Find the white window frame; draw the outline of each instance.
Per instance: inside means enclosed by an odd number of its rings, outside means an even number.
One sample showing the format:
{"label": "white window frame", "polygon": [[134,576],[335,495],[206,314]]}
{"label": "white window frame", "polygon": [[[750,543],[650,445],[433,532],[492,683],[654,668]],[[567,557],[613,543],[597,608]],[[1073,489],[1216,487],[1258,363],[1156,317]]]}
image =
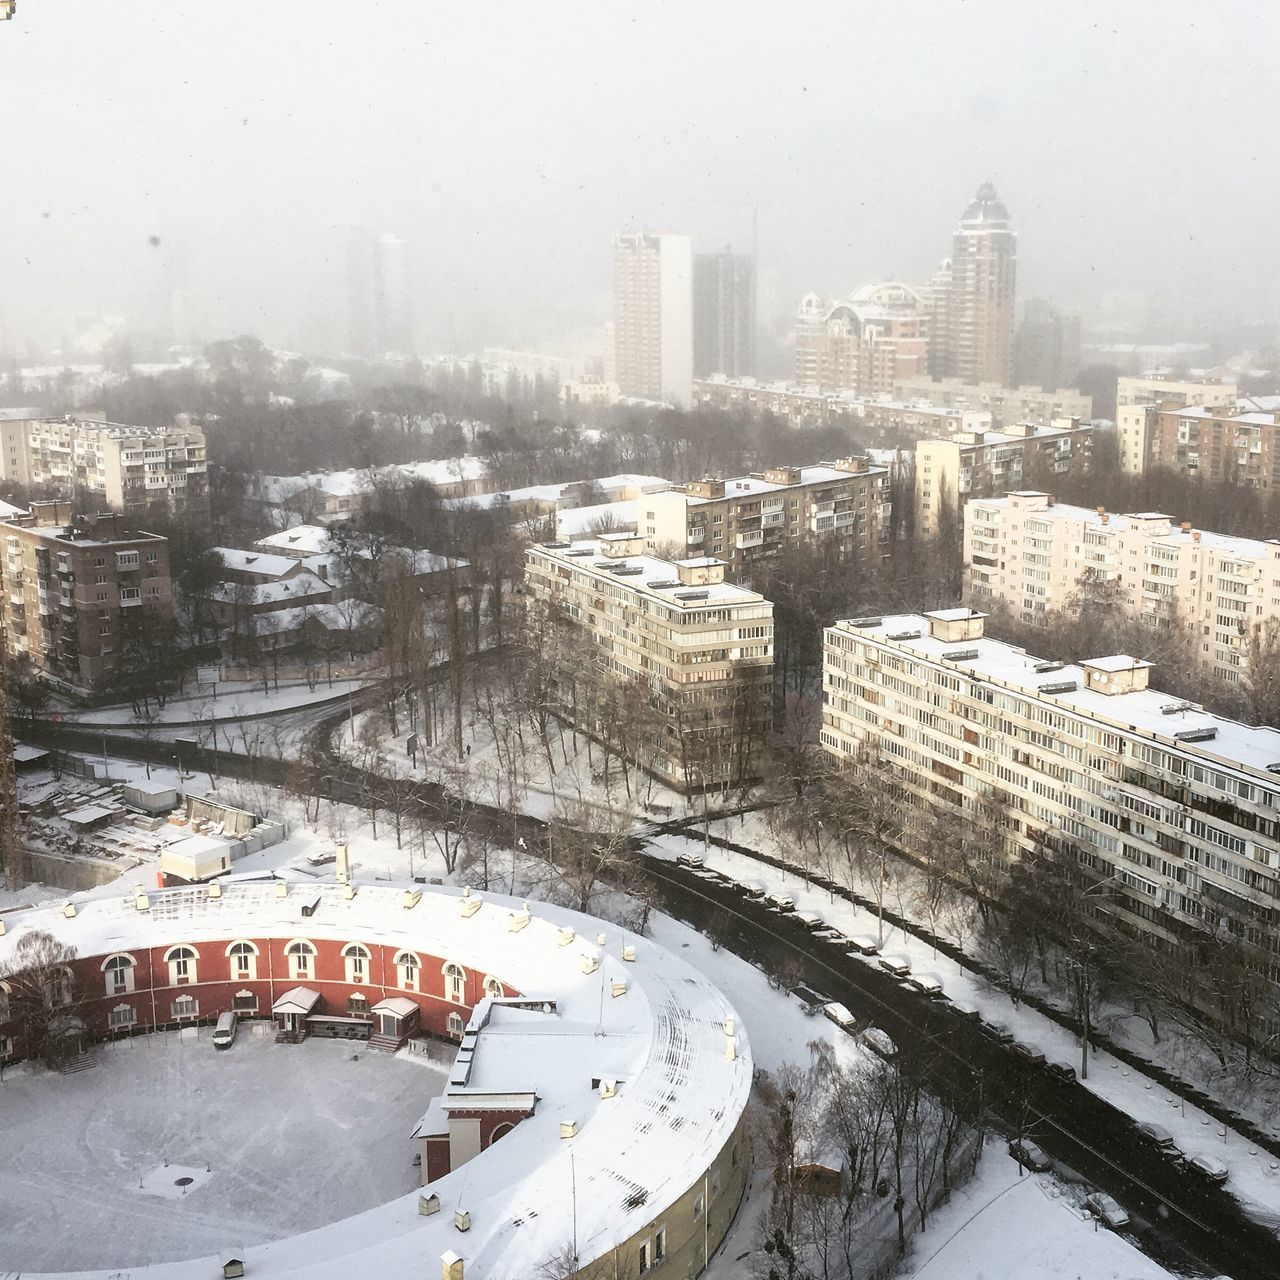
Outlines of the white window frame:
{"label": "white window frame", "polygon": [[417,992],[420,988],[422,966],[420,957],[412,951],[402,950],[395,955],[394,960],[397,972],[397,984],[399,989]]}
{"label": "white window frame", "polygon": [[105,992],[107,996],[131,994],[135,991],[135,978],[136,960],[134,956],[128,953],[115,953],[105,958],[100,968],[104,978]]}
{"label": "white window frame", "polygon": [[[173,999],[171,1006],[171,1017],[173,1021],[196,1020],[199,1016],[199,1002],[193,994],[185,993]],[[179,1012],[179,1006],[183,1006],[183,1012]],[[189,1005],[189,1010],[185,1007]]]}
{"label": "white window frame", "polygon": [[168,966],[169,986],[194,985],[198,979],[199,952],[189,944],[176,944],[165,952],[164,959]]}
{"label": "white window frame", "polygon": [[461,1004],[465,1002],[466,969],[455,961],[446,961],[442,966],[442,972],[445,998],[454,1003]]}
{"label": "white window frame", "polygon": [[347,983],[355,985],[367,985],[370,981],[370,973],[372,953],[364,944],[351,943],[344,947],[342,953],[345,964]]}
{"label": "white window frame", "polygon": [[504,986],[501,981],[492,975],[487,975],[484,980],[483,988],[485,995],[494,998],[502,999],[506,995]]}
{"label": "white window frame", "polygon": [[133,1006],[128,1004],[119,1004],[112,1009],[108,1016],[108,1026],[111,1031],[133,1028],[137,1022],[137,1013]]}
{"label": "white window frame", "polygon": [[446,1021],[447,1031],[449,1035],[461,1039],[465,1032],[465,1021],[461,1015],[455,1011],[449,1014]]}
{"label": "white window frame", "polygon": [[290,979],[301,980],[313,977],[315,969],[316,949],[313,943],[306,939],[295,939],[286,944],[285,953],[288,964]]}
{"label": "white window frame", "polygon": [[[257,961],[260,953],[258,948],[252,941],[245,939],[237,939],[227,946],[225,953],[228,959],[230,979],[234,981],[252,981],[257,979]],[[248,948],[242,953],[238,948]]]}

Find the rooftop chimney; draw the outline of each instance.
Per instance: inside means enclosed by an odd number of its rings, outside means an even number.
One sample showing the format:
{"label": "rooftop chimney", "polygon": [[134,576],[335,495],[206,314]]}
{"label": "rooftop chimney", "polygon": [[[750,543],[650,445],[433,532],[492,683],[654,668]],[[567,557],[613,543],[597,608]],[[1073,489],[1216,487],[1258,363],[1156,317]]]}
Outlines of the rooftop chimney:
{"label": "rooftop chimney", "polygon": [[1186,533],[1191,531],[1192,527],[1191,522],[1187,521],[1182,521],[1180,527],[1182,532]]}

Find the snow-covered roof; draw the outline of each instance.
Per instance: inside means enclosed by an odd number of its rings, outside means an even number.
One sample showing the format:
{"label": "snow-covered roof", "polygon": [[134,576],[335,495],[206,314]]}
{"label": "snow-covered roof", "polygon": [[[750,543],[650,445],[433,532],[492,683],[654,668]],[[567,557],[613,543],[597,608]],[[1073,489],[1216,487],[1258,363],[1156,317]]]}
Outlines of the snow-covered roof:
{"label": "snow-covered roof", "polygon": [[[483,1152],[430,1185],[442,1204],[471,1214],[465,1245],[468,1273],[485,1280],[525,1280],[564,1245],[575,1214],[578,1254],[584,1267],[660,1218],[701,1177],[735,1133],[750,1093],[753,1061],[741,1022],[721,992],[689,964],[647,939],[557,906],[532,903],[527,927],[511,929],[521,903],[488,895],[475,913],[463,916],[457,890],[436,887],[405,897],[417,885],[360,884],[353,899],[336,883],[293,886],[279,899],[275,883],[223,879],[218,898],[205,886],[149,891],[149,910],[139,912],[132,897],[81,897],[71,919],[57,906],[9,913],[0,943],[0,970],[24,935],[42,929],[74,946],[82,957],[182,943],[195,947],[238,937],[380,942],[450,959],[501,980],[549,1010],[532,1016],[488,998],[477,1006],[468,1025],[472,1047],[467,1084],[451,1085],[443,1102],[506,1085],[536,1096],[534,1113],[504,1136],[495,1152]],[[251,1248],[244,1255],[249,1276],[333,1280],[358,1275],[388,1280],[416,1280],[450,1248],[461,1247],[451,1212],[420,1216],[417,1192],[306,1234]],[[220,1258],[131,1267],[133,1280],[185,1280],[193,1274],[218,1275]],[[305,1014],[311,990],[294,988],[276,1001]],[[604,1098],[592,1079],[616,1080],[615,1096]],[[562,1139],[561,1125],[577,1125],[573,1139]],[[105,1280],[112,1270],[75,1275]]]}
{"label": "snow-covered roof", "polygon": [[[252,593],[251,603],[269,603],[292,599],[301,599],[311,596],[323,596],[332,592],[333,586],[306,570],[292,578],[251,585],[233,583],[224,583],[210,592],[210,598],[232,604],[242,598],[241,593]],[[242,597],[248,602],[249,596]]]}
{"label": "snow-covered roof", "polygon": [[259,539],[254,543],[255,547],[271,552],[288,550],[295,551],[302,555],[320,554],[331,550],[331,530],[325,526],[302,524]]}
{"label": "snow-covered roof", "polygon": [[281,577],[285,575],[297,573],[301,562],[297,558],[255,551],[224,547],[215,547],[211,549],[221,558],[225,567],[232,571],[246,572],[271,577]]}
{"label": "snow-covered roof", "polygon": [[[1243,768],[1264,775],[1280,790],[1280,779],[1271,771],[1274,765],[1280,773],[1280,729],[1248,726],[1149,688],[1120,693],[1106,693],[1088,688],[1087,664],[1067,664],[1050,675],[1035,669],[1042,661],[1018,647],[986,637],[956,642],[932,637],[926,615],[905,615],[882,618],[870,626],[848,621],[836,623],[837,629],[856,638],[882,643],[950,669],[960,670],[1051,704],[1055,712],[1074,713],[1159,742],[1167,748],[1223,766]],[[1109,655],[1086,663],[1095,670],[1124,671],[1151,664],[1125,655]],[[1194,742],[1185,739],[1186,733],[1209,733],[1213,735]],[[945,654],[959,651],[976,656],[949,660]],[[1040,691],[1046,681],[1063,692]],[[917,637],[892,640],[895,635],[905,636],[918,631]]]}
{"label": "snow-covered roof", "polygon": [[[788,490],[796,490],[799,486],[832,483],[849,479],[856,475],[885,475],[885,469],[873,466],[863,472],[857,473],[830,466],[818,465],[798,468],[800,475],[798,485],[771,481],[753,475],[724,479],[724,498],[748,497]],[[695,506],[723,499],[715,499],[673,490],[682,497],[688,506]]]}
{"label": "snow-covered roof", "polygon": [[4,501],[0,501],[0,519],[6,519],[18,516],[24,516],[28,514],[27,510]]}
{"label": "snow-covered roof", "polygon": [[558,511],[556,515],[557,536],[563,538],[590,536],[596,522],[602,519],[612,519],[615,528],[635,528],[637,524],[640,500],[626,500]]}

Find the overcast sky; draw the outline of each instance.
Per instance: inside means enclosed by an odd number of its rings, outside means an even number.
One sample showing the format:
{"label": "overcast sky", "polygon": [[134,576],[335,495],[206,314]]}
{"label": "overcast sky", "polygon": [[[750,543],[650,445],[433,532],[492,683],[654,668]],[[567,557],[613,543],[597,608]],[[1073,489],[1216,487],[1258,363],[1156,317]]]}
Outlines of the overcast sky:
{"label": "overcast sky", "polygon": [[610,234],[638,225],[691,231],[697,248],[749,247],[751,205],[760,206],[760,262],[783,309],[809,288],[835,294],[887,275],[920,281],[948,250],[951,229],[980,179],[994,179],[1019,231],[1019,293],[1091,309],[1107,293],[1141,292],[1184,310],[1274,314],[1278,300],[1274,203],[1280,88],[1270,71],[1280,22],[1270,5],[1153,0],[1131,3],[803,3],[577,0],[447,3],[438,0],[19,0],[18,17],[1,27],[0,302],[9,347],[53,341],[102,312],[146,323],[168,272],[188,270],[207,336],[251,330],[276,343],[339,346],[345,331],[344,244],[353,223],[389,230],[413,241],[422,345],[429,350],[493,342],[556,345],[593,330],[610,314]]}

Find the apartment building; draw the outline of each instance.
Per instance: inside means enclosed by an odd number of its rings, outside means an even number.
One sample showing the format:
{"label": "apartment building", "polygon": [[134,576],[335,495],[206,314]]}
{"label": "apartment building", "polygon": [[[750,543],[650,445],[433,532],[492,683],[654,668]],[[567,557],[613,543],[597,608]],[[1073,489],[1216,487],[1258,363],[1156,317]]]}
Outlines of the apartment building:
{"label": "apartment building", "polygon": [[901,402],[929,404],[940,408],[989,412],[996,430],[1028,422],[1038,425],[1048,425],[1057,418],[1073,418],[1088,422],[1093,416],[1092,398],[1071,388],[1047,389],[1036,386],[1011,387],[989,382],[967,383],[957,378],[925,378],[898,379],[893,388],[893,398]]}
{"label": "apartment building", "polygon": [[558,715],[589,733],[616,738],[607,718],[618,713],[610,694],[620,683],[640,686],[654,718],[635,747],[634,762],[680,792],[731,784],[755,775],[757,752],[770,730],[772,719],[773,605],[758,593],[725,582],[725,563],[709,556],[670,562],[646,554],[644,537],[619,533],[589,540],[532,545],[525,552],[525,587],[531,600],[580,633],[594,649],[594,667],[555,676],[552,698]]}
{"label": "apartment building", "polygon": [[1139,376],[1121,376],[1117,383],[1117,435],[1121,470],[1128,474],[1142,474],[1151,467],[1159,408],[1178,409],[1197,405],[1212,409],[1227,409],[1237,404],[1237,390],[1234,382],[1217,378],[1181,379],[1152,375]]}
{"label": "apartment building", "polygon": [[734,377],[753,376],[756,368],[756,275],[754,259],[750,255],[734,254],[728,248],[724,252],[695,254],[693,258],[693,373],[696,378],[718,373]]}
{"label": "apartment building", "polygon": [[614,237],[614,372],[608,381],[616,381],[623,396],[687,406],[690,402],[693,367],[693,261],[691,236],[679,234],[637,232]]}
{"label": "apartment building", "polygon": [[726,561],[732,579],[746,578],[787,548],[799,545],[823,545],[838,562],[876,563],[888,554],[890,504],[888,468],[872,465],[866,457],[852,457],[808,467],[781,466],[731,479],[706,478],[650,495],[640,502],[637,528],[651,550],[674,548],[690,555],[709,555]]}
{"label": "apartment building", "polygon": [[1023,425],[1002,431],[959,433],[946,440],[922,440],[916,447],[915,488],[917,532],[929,537],[936,535],[946,511],[959,518],[961,506],[970,499],[996,496],[1032,484],[1052,482],[1053,478],[1089,469],[1093,445],[1093,426],[1067,420],[1050,427]]}
{"label": "apartment building", "polygon": [[203,517],[208,511],[207,454],[203,429],[192,426],[170,429],[136,427],[70,416],[58,419],[38,419],[0,424],[0,477],[28,486],[51,489],[66,497],[81,490],[98,496],[107,507],[134,514],[161,502],[174,511]]}
{"label": "apartment building", "polygon": [[926,374],[928,362],[928,325],[925,304],[917,291],[901,283],[889,282],[859,287],[846,299],[832,302],[810,292],[801,300],[794,328],[795,383],[822,392],[850,392],[867,397],[890,395],[897,380]]}
{"label": "apartment building", "polygon": [[1130,929],[1167,945],[1194,941],[1221,927],[1277,951],[1280,898],[1280,730],[1241,725],[1147,688],[1151,663],[1126,655],[1108,655],[1074,665],[1042,661],[1021,649],[984,637],[982,613],[959,607],[918,615],[841,621],[824,632],[824,750],[837,760],[851,760],[867,748],[892,764],[905,788],[923,803],[950,813],[994,801],[1003,809],[1004,855],[1011,860],[1045,842],[1070,850],[1113,890],[1098,905]]}
{"label": "apartment building", "polygon": [[97,690],[110,682],[129,658],[129,643],[173,617],[168,544],[165,537],[129,530],[116,513],[72,520],[70,503],[33,503],[30,515],[0,522],[4,553],[0,561],[0,588],[5,594],[5,640],[10,655],[26,654],[44,674],[78,690]]}
{"label": "apartment building", "polygon": [[1194,626],[1201,639],[1202,657],[1224,681],[1239,682],[1252,635],[1280,614],[1280,540],[1261,541],[1197,530],[1162,513],[1111,514],[1103,510],[1058,503],[1046,492],[1024,491],[1000,499],[971,501],[964,511],[966,596],[976,608],[1001,603],[1029,622],[1044,621],[1047,612],[1067,606],[1083,582],[1112,583],[1116,606],[1158,624],[1176,615]]}
{"label": "apartment building", "polygon": [[1014,379],[1017,384],[1055,387],[1068,386],[1076,381],[1080,369],[1080,318],[1078,314],[1060,311],[1044,299],[1032,299],[1025,304],[1023,319],[1016,330],[1014,353]]}
{"label": "apartment building", "polygon": [[1210,483],[1228,482],[1249,488],[1268,489],[1280,487],[1280,396],[1239,397],[1232,405],[1213,407],[1192,404],[1184,407],[1157,405],[1152,412],[1146,460],[1149,467],[1170,469]]}

